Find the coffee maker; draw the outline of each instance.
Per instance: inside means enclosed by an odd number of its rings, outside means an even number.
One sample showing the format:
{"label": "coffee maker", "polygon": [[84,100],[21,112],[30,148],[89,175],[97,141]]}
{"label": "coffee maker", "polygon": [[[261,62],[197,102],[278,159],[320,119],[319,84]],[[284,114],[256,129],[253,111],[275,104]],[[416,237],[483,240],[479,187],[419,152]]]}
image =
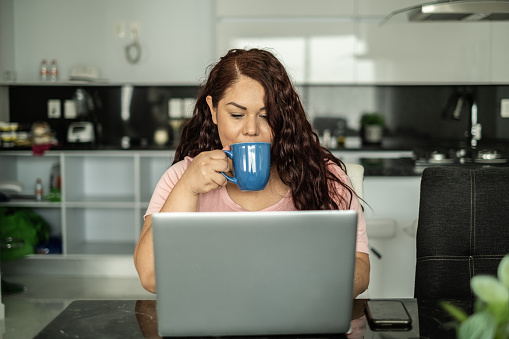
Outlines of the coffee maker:
{"label": "coffee maker", "polygon": [[73,101],[76,115],[76,120],[69,124],[67,134],[67,142],[76,145],[86,145],[90,146],[100,143],[102,133],[101,125],[97,118],[97,110],[100,103],[98,99],[94,99],[92,95],[86,90],[82,88],[77,88],[73,97]]}

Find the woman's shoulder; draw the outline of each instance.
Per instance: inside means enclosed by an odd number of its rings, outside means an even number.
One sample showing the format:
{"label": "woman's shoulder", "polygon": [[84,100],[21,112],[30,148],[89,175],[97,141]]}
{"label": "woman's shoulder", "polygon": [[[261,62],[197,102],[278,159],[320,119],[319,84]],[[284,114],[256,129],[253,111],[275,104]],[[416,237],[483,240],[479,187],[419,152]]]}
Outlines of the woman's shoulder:
{"label": "woman's shoulder", "polygon": [[185,171],[190,164],[193,160],[193,158],[188,156],[187,156],[182,160],[178,161],[178,162],[173,164],[170,168],[170,169],[172,168],[175,170],[181,170]]}
{"label": "woman's shoulder", "polygon": [[329,171],[330,171],[336,175],[339,176],[347,176],[345,169],[344,169],[334,162],[330,160],[326,160],[326,165]]}

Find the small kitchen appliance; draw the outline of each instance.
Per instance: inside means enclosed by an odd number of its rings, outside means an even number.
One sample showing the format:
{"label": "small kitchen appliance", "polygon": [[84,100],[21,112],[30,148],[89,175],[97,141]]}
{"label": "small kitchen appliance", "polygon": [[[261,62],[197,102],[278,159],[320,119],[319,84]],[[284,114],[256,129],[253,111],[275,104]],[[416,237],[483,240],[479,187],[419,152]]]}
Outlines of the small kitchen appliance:
{"label": "small kitchen appliance", "polygon": [[91,122],[83,121],[78,121],[70,124],[68,129],[67,140],[70,143],[93,143],[95,140],[94,126]]}

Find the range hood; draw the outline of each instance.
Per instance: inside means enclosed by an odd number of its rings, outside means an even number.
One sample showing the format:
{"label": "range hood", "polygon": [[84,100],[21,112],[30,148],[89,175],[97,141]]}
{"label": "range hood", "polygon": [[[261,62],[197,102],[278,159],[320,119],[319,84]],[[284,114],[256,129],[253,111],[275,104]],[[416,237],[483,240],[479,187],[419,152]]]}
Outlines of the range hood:
{"label": "range hood", "polygon": [[387,16],[381,23],[387,22],[392,16],[402,13],[407,12],[408,19],[412,22],[425,22],[448,21],[467,22],[490,21],[509,21],[509,0],[451,0],[447,1],[441,1],[429,2],[414,6],[394,11]]}

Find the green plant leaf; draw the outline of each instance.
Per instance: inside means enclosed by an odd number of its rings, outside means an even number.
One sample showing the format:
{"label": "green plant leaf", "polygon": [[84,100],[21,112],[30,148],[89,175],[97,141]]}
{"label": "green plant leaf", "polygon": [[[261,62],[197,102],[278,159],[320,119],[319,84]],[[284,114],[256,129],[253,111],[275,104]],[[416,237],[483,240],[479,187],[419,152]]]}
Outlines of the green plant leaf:
{"label": "green plant leaf", "polygon": [[494,277],[486,275],[479,275],[475,276],[471,279],[471,286],[475,294],[482,300],[487,303],[509,303],[509,290],[507,287]]}
{"label": "green plant leaf", "polygon": [[475,314],[471,316],[465,321],[460,325],[458,332],[458,337],[461,339],[491,339],[495,337],[496,327],[495,322],[489,313],[485,312],[481,312]]}
{"label": "green plant leaf", "polygon": [[461,322],[465,321],[468,317],[468,314],[465,312],[460,308],[454,305],[447,302],[441,302],[441,306],[454,318],[461,323]]}
{"label": "green plant leaf", "polygon": [[368,125],[375,125],[384,126],[385,121],[385,117],[382,115],[374,112],[372,113],[366,113],[361,116],[361,125],[365,126]]}
{"label": "green plant leaf", "polygon": [[509,305],[506,303],[488,303],[490,304],[486,304],[486,306],[485,310],[490,313],[493,317],[497,324],[501,324],[506,323],[509,321]]}
{"label": "green plant leaf", "polygon": [[499,327],[499,333],[500,338],[509,338],[509,322],[506,322],[506,323]]}
{"label": "green plant leaf", "polygon": [[486,309],[486,307],[487,303],[478,298],[476,300],[475,298],[474,309],[474,313],[477,313],[482,311]]}
{"label": "green plant leaf", "polygon": [[501,261],[499,264],[498,268],[498,272],[497,272],[499,280],[509,289],[509,255],[506,255]]}

